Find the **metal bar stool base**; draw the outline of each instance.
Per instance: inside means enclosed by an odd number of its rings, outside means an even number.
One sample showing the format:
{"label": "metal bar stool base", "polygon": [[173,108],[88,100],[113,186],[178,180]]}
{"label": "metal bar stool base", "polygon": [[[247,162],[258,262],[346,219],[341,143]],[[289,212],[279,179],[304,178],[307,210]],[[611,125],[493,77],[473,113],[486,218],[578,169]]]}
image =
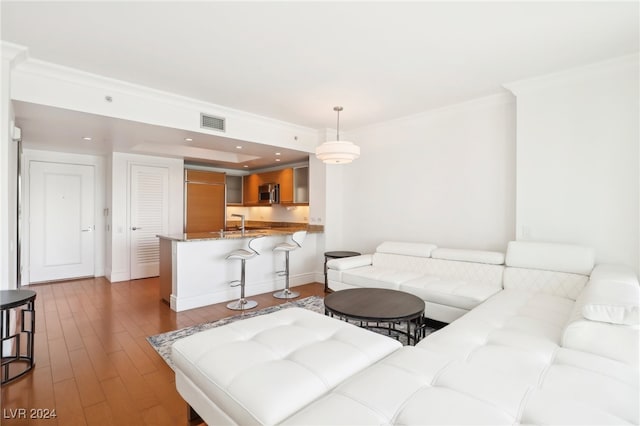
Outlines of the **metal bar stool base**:
{"label": "metal bar stool base", "polygon": [[251,309],[257,306],[258,304],[256,301],[252,300],[241,299],[236,301],[228,303],[226,306],[228,309],[235,310],[246,310]]}
{"label": "metal bar stool base", "polygon": [[273,293],[273,297],[281,299],[291,299],[296,298],[300,296],[300,294],[301,293],[292,291],[287,288],[287,289],[282,290],[275,293]]}

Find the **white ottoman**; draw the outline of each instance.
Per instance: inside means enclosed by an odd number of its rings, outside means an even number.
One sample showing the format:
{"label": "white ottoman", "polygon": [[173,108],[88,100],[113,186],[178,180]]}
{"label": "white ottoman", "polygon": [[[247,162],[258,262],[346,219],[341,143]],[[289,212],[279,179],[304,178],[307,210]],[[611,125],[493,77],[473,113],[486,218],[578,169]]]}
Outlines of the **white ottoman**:
{"label": "white ottoman", "polygon": [[233,424],[277,424],[326,393],[346,379],[402,347],[398,341],[360,328],[342,321],[300,308],[289,308],[269,314],[251,318],[201,332],[178,341],[172,346],[172,357],[176,367],[176,388],[188,404],[210,425]]}

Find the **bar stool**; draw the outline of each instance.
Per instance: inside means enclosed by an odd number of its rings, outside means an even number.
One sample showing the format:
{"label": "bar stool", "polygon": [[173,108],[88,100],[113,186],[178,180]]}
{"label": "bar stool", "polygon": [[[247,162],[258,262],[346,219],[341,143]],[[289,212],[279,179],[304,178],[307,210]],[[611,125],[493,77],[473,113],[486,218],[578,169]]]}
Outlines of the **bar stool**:
{"label": "bar stool", "polygon": [[280,251],[284,251],[286,262],[284,271],[278,271],[277,274],[285,276],[285,287],[284,289],[273,294],[275,298],[283,299],[296,298],[301,294],[291,291],[289,287],[289,277],[290,273],[289,264],[289,253],[292,251],[302,247],[302,244],[308,231],[298,231],[292,234],[292,239],[295,244],[287,243],[281,243],[276,245],[273,252]]}
{"label": "bar stool", "polygon": [[260,254],[254,246],[256,245],[256,241],[265,236],[260,236],[253,238],[249,241],[248,246],[249,250],[243,249],[234,250],[227,255],[226,259],[241,259],[241,279],[231,281],[230,285],[235,287],[239,285],[241,289],[240,299],[236,301],[228,303],[226,307],[232,310],[240,310],[251,309],[257,306],[258,302],[251,300],[245,300],[245,268],[246,260],[250,259]]}

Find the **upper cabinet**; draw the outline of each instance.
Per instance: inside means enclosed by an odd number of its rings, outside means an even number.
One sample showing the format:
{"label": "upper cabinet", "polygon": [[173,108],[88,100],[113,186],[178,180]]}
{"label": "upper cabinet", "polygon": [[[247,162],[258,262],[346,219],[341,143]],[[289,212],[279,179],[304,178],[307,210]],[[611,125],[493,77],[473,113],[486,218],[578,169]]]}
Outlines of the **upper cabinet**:
{"label": "upper cabinet", "polygon": [[243,177],[243,204],[246,206],[259,205],[258,200],[258,188],[262,183],[261,179],[259,174],[252,174]]}
{"label": "upper cabinet", "polygon": [[278,171],[278,182],[276,182],[280,184],[280,204],[290,204],[294,203],[293,178],[293,168],[288,168]]}
{"label": "upper cabinet", "polygon": [[226,175],[226,205],[243,205],[243,177],[241,176]]}
{"label": "upper cabinet", "polygon": [[303,166],[301,167],[297,167],[293,169],[293,202],[296,204],[309,204],[309,166]]}
{"label": "upper cabinet", "polygon": [[185,172],[185,221],[184,232],[204,232],[215,231],[224,228],[225,224],[225,173],[186,169]]}
{"label": "upper cabinet", "polygon": [[204,184],[225,184],[225,174],[216,172],[206,171],[201,170],[185,169],[185,182],[188,182]]}
{"label": "upper cabinet", "polygon": [[248,175],[243,177],[243,204],[246,206],[252,206],[263,205],[258,202],[258,186],[271,183],[280,185],[280,204],[291,205],[295,204],[308,205],[309,199],[308,170],[308,166],[291,168]]}

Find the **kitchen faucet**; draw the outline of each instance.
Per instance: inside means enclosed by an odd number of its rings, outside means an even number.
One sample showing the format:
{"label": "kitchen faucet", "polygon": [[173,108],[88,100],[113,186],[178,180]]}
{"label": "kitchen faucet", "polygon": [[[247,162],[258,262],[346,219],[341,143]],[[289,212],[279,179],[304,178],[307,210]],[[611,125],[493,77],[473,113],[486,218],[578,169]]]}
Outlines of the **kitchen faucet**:
{"label": "kitchen faucet", "polygon": [[245,234],[245,216],[241,214],[233,214],[230,216],[235,217],[240,217],[241,219],[241,225],[240,230],[241,228],[241,235],[244,236]]}

